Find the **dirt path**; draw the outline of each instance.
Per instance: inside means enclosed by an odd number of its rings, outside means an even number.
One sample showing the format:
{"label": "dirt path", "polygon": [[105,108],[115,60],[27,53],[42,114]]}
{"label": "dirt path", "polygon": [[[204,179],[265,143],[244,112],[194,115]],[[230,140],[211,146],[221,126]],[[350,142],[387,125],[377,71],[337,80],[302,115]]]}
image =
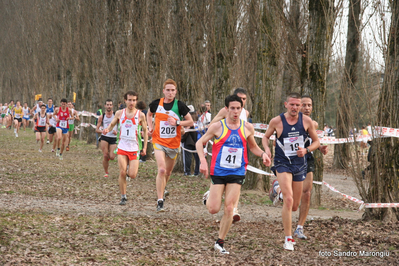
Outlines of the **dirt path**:
{"label": "dirt path", "polygon": [[[45,143],[44,153],[39,153],[32,131],[21,132],[17,140],[10,130],[1,129],[0,137],[0,250],[4,255],[0,260],[0,264],[20,265],[29,264],[41,265],[45,264],[114,265],[243,265],[258,265],[298,263],[335,265],[339,263],[351,264],[361,262],[378,265],[383,261],[389,264],[396,253],[380,258],[327,258],[319,255],[319,251],[337,249],[345,251],[362,248],[368,250],[390,250],[398,245],[399,235],[391,233],[391,228],[399,228],[399,225],[364,224],[360,219],[363,212],[354,211],[360,206],[323,187],[322,207],[310,210],[305,228],[310,239],[297,245],[296,252],[291,255],[282,250],[281,206],[273,206],[265,193],[258,191],[243,191],[239,205],[242,221],[232,226],[227,243],[232,255],[228,257],[214,256],[212,243],[217,235],[217,222],[223,213],[211,216],[201,202],[202,196],[209,186],[209,181],[202,178],[186,177],[181,174],[173,174],[168,189],[171,193],[165,203],[166,213],[156,213],[156,197],[155,186],[156,164],[150,161],[140,165],[138,177],[127,184],[128,205],[119,207],[119,192],[117,180],[118,167],[115,161],[110,164],[110,178],[104,178],[101,163],[101,152],[93,146],[74,140],[69,151],[64,153],[64,160],[60,161]],[[356,188],[350,177],[326,173],[325,181],[344,193],[357,197]],[[297,211],[293,216],[294,225],[298,215]],[[377,231],[378,235],[370,238]],[[337,236],[326,242],[333,235]]]}

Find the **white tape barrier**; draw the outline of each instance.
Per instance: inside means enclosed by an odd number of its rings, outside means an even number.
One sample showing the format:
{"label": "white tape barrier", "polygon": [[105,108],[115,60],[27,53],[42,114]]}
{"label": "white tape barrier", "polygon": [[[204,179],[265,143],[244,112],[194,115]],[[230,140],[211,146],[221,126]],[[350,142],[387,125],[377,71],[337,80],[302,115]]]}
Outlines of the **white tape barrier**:
{"label": "white tape barrier", "polygon": [[358,210],[359,211],[363,209],[364,208],[384,208],[399,207],[399,203],[363,203],[365,202],[356,198],[345,194],[339,191],[327,183],[323,181],[324,182],[313,181],[314,184],[322,185],[323,184],[325,185],[331,190],[342,195],[344,197],[354,202],[361,204]]}

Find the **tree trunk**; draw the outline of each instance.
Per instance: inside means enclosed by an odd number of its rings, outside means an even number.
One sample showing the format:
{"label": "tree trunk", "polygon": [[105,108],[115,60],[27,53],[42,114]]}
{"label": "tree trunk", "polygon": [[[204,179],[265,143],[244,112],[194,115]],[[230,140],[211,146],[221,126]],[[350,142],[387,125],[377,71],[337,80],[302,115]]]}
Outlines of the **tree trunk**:
{"label": "tree trunk", "polygon": [[[341,86],[336,118],[337,122],[337,138],[348,138],[350,129],[353,128],[353,121],[351,120],[352,114],[353,89],[355,89],[357,82],[357,67],[359,59],[360,29],[360,22],[361,0],[350,0],[349,9],[348,31],[347,36],[345,67],[342,86]],[[333,167],[341,169],[347,168],[350,156],[350,143],[335,145],[334,148],[334,156]]]}
{"label": "tree trunk", "polygon": [[[398,138],[377,138],[373,140],[373,151],[371,161],[371,173],[369,190],[367,195],[366,202],[373,203],[390,203],[399,201],[399,183],[398,185],[399,176],[398,172],[399,166],[399,143]],[[385,75],[378,108],[378,119],[381,126],[395,128],[399,128],[399,58],[398,54],[399,48],[399,4],[396,0],[390,2],[392,12],[391,23],[385,65]],[[377,209],[366,209],[364,218],[395,221],[399,218],[399,214],[397,208],[379,208]]]}
{"label": "tree trunk", "polygon": [[[308,53],[306,57],[307,62],[306,67],[306,84],[302,89],[302,94],[310,95],[313,99],[313,119],[321,125],[324,125],[324,114],[326,102],[326,82],[329,64],[329,59],[331,51],[331,42],[333,33],[334,17],[333,5],[334,1],[330,0],[309,0],[309,22],[308,45],[307,44]],[[316,169],[314,173],[314,181],[323,181],[323,169],[324,165],[322,156],[320,152],[314,152]],[[321,189],[320,185],[314,185],[311,202],[312,206],[318,206],[321,202]]]}

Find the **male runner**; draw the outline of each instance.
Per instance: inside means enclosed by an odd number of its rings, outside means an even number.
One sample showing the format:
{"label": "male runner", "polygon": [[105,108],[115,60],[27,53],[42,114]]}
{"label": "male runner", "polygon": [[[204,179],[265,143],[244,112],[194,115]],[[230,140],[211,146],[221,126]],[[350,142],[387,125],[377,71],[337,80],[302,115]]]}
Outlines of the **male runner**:
{"label": "male runner", "polygon": [[58,116],[57,117],[56,119],[57,123],[56,125],[57,143],[57,147],[56,156],[58,156],[60,160],[63,160],[62,154],[67,142],[68,136],[68,128],[69,130],[68,120],[72,115],[72,110],[70,110],[67,106],[67,100],[63,98],[62,100],[61,98],[61,106],[54,111],[54,115]]}
{"label": "male runner", "polygon": [[243,105],[243,101],[236,95],[232,95],[225,98],[225,103],[227,114],[226,118],[210,126],[204,136],[199,139],[196,144],[197,152],[201,162],[200,169],[201,173],[208,177],[208,166],[202,146],[215,136],[214,144],[212,148],[212,158],[210,172],[212,183],[209,191],[204,194],[204,203],[211,214],[217,214],[221,208],[223,192],[225,193],[224,206],[224,214],[220,223],[219,236],[214,246],[215,250],[223,254],[230,254],[224,248],[224,240],[229,230],[233,220],[233,215],[234,205],[239,197],[242,184],[244,183],[248,158],[247,144],[252,153],[262,158],[263,162],[266,166],[270,166],[271,162],[269,155],[258,147],[254,138],[254,129],[251,124],[239,118]]}
{"label": "male runner", "polygon": [[[234,90],[233,94],[236,95],[241,98],[241,99],[243,103],[243,108],[241,109],[240,118],[241,119],[248,122],[249,112],[244,108],[247,100],[247,91],[243,88],[239,87]],[[211,125],[221,120],[226,118],[227,114],[226,108],[222,108],[219,112],[214,118],[211,122],[210,125]],[[239,196],[237,200],[237,201],[234,205],[234,207],[233,222],[237,222],[241,220],[241,217],[239,213],[238,214],[238,210]]]}
{"label": "male runner", "polygon": [[[120,205],[126,205],[127,198],[126,195],[126,189],[127,185],[126,180],[126,173],[133,179],[137,176],[139,164],[139,155],[140,150],[139,145],[139,141],[141,141],[139,134],[141,125],[143,131],[147,134],[147,125],[145,117],[143,113],[136,109],[136,105],[138,98],[138,93],[129,90],[124,96],[126,107],[125,109],[119,110],[116,113],[108,127],[103,130],[102,134],[106,136],[113,130],[118,122],[119,121],[120,128],[118,148],[117,155],[118,153],[119,175],[119,186],[121,194],[121,200]],[[148,137],[145,137],[144,148],[141,154],[145,156]],[[128,164],[129,166],[128,174],[126,171]]]}
{"label": "male runner", "polygon": [[40,145],[39,152],[42,152],[42,150],[44,143],[44,139],[46,135],[46,126],[48,123],[48,118],[46,112],[46,107],[43,103],[40,109],[40,112],[36,113],[34,116],[35,122],[36,120],[35,126],[36,142],[39,142],[39,140],[41,141]]}
{"label": "male runner", "polygon": [[[42,104],[43,106],[43,101],[40,99],[42,98],[40,98],[35,105],[35,106],[31,108],[31,113],[33,116],[37,113],[40,112],[41,106]],[[34,121],[33,126],[33,130],[35,127],[36,122],[34,119],[33,123]]]}
{"label": "male runner", "polygon": [[30,116],[30,107],[29,109],[28,104],[29,103],[25,102],[23,108],[23,119],[22,119],[24,131],[26,131],[26,127],[28,126],[29,128]]}
{"label": "male runner", "polygon": [[[179,151],[181,138],[181,126],[186,127],[190,127],[194,124],[188,108],[184,103],[176,99],[175,98],[177,91],[177,85],[175,81],[170,78],[163,83],[163,90],[164,98],[158,99],[150,103],[147,115],[147,121],[149,129],[148,133],[152,138],[158,170],[156,180],[157,198],[158,196],[157,207],[157,211],[160,212],[164,211],[164,194],[166,185],[169,180],[173,168]],[[152,119],[155,114],[155,129],[153,126]],[[181,121],[183,116],[185,121]]]}
{"label": "male runner", "polygon": [[113,107],[113,103],[111,99],[107,99],[105,102],[105,112],[103,115],[99,116],[97,124],[96,131],[99,134],[101,134],[100,139],[100,146],[103,153],[103,166],[105,173],[104,177],[108,177],[109,175],[108,169],[109,165],[109,160],[114,160],[116,156],[114,152],[116,145],[117,129],[116,125],[111,131],[106,134],[102,134],[103,130],[100,129],[101,125],[105,130],[109,126],[114,118]]}
{"label": "male runner", "polygon": [[[297,93],[290,93],[287,98],[285,105],[287,112],[281,114],[270,121],[269,126],[262,140],[262,144],[267,152],[271,152],[268,145],[271,136],[276,130],[277,134],[275,150],[274,166],[271,168],[278,180],[284,200],[282,211],[282,216],[285,238],[284,249],[293,251],[295,242],[292,238],[291,230],[292,222],[292,212],[297,210],[301,196],[303,187],[303,181],[306,177],[307,167],[306,153],[310,153],[319,147],[320,143],[313,123],[310,117],[304,115],[300,112],[301,102],[301,96]],[[305,149],[305,144],[309,135],[312,140],[312,144]]]}
{"label": "male runner", "polygon": [[13,115],[14,102],[12,99],[9,104],[7,109],[6,110],[6,120],[7,122],[6,127],[10,129],[10,131],[12,126],[13,120],[14,113]]}
{"label": "male runner", "polygon": [[16,101],[16,105],[13,109],[14,117],[14,133],[16,137],[18,137],[19,129],[22,122],[23,110],[19,100]]}
{"label": "male runner", "polygon": [[[54,107],[52,98],[48,98],[48,104],[46,106],[46,113],[49,114],[53,114],[54,112],[54,108],[56,107]],[[50,142],[50,136],[48,132],[49,125],[48,127],[47,125],[46,130],[47,140],[47,144],[51,143]]]}
{"label": "male runner", "polygon": [[[56,147],[58,140],[57,142],[56,126],[57,124],[56,115],[53,114],[55,113],[47,113],[49,123],[48,130],[48,139],[50,143],[53,142],[52,152],[55,152]],[[54,108],[57,108],[55,105]],[[54,143],[53,141],[54,139]]]}
{"label": "male runner", "polygon": [[72,112],[72,116],[68,119],[69,129],[68,134],[68,138],[67,142],[66,151],[69,151],[69,145],[71,141],[74,128],[74,123],[75,119],[79,121],[80,121],[80,119],[78,113],[74,108],[74,106],[72,102],[70,100],[68,103],[68,107],[71,111]]}

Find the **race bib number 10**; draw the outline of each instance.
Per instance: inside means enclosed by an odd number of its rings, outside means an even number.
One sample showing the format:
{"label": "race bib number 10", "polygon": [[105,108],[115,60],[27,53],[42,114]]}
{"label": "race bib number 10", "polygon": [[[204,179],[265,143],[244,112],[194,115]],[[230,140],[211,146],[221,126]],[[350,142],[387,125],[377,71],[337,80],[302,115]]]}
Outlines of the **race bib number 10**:
{"label": "race bib number 10", "polygon": [[237,168],[241,167],[242,161],[243,148],[223,147],[220,162],[220,166],[226,168]]}
{"label": "race bib number 10", "polygon": [[170,125],[167,121],[160,121],[160,137],[163,138],[173,138],[177,136],[176,130],[176,126],[174,126]]}

